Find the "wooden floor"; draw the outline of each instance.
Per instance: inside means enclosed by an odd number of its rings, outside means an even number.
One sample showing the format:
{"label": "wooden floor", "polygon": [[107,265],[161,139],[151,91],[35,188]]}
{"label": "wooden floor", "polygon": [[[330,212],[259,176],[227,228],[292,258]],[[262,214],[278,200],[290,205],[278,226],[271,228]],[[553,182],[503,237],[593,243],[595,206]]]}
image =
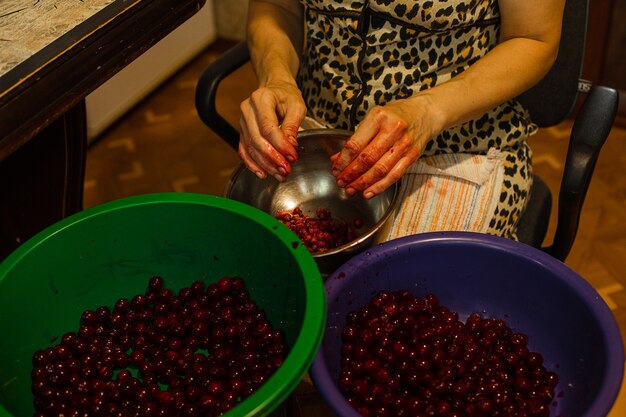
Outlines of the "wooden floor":
{"label": "wooden floor", "polygon": [[[123,197],[152,192],[175,191],[195,192],[221,195],[231,172],[239,163],[237,154],[206,127],[197,116],[194,105],[195,84],[202,69],[222,52],[228,43],[218,42],[198,57],[93,143],[88,153],[84,205],[88,207]],[[566,264],[578,273],[594,286],[613,312],[624,335],[626,335],[626,176],[623,171],[626,166],[626,129],[614,128],[598,161],[595,174],[589,190],[576,242]],[[565,122],[555,127],[541,130],[531,141],[534,152],[535,170],[555,193],[560,180],[571,123]],[[224,80],[219,92],[218,109],[232,124],[237,122],[238,106],[255,84],[255,78],[249,66],[245,66]],[[332,415],[304,390],[302,396],[305,410],[312,416]],[[624,384],[610,417],[626,416],[626,384]],[[550,243],[556,219],[554,214],[546,243]]]}

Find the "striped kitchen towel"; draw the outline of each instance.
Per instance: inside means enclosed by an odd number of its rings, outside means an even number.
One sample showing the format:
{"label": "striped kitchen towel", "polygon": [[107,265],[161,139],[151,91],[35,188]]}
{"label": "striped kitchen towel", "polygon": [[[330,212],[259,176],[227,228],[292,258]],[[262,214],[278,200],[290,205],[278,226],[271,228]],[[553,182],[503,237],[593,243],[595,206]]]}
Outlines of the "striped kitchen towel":
{"label": "striped kitchen towel", "polygon": [[382,240],[389,240],[417,233],[440,231],[472,231],[485,233],[488,227],[501,193],[503,178],[503,155],[499,150],[491,148],[486,155],[468,154],[443,154],[421,158],[412,165],[404,176],[400,192],[400,203],[394,212],[392,222],[387,234]]}

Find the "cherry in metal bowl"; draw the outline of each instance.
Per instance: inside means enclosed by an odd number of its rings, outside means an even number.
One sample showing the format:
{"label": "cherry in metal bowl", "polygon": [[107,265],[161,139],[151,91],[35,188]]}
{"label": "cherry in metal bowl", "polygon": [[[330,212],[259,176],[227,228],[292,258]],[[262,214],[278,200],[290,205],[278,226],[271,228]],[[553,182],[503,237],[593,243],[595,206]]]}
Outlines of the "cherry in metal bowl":
{"label": "cherry in metal bowl", "polygon": [[350,197],[336,184],[336,180],[331,171],[330,156],[341,150],[345,141],[352,133],[341,130],[319,129],[300,132],[298,138],[299,145],[298,150],[300,159],[292,165],[292,171],[282,183],[271,177],[262,180],[242,165],[233,174],[225,191],[225,197],[245,203],[272,215],[299,208],[308,216],[315,217],[318,208],[329,210],[335,219],[350,224],[356,220],[362,222],[355,239],[330,250],[312,254],[322,274],[327,276],[348,259],[374,244],[384,232],[392,213],[398,202],[400,182],[396,183],[381,194],[371,199],[364,199],[360,194]]}

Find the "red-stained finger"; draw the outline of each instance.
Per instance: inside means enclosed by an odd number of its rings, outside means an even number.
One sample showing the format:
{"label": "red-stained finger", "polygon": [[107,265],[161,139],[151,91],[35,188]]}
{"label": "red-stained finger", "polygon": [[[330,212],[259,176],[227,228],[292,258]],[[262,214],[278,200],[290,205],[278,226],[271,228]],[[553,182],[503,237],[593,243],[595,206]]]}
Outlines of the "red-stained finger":
{"label": "red-stained finger", "polygon": [[339,155],[333,164],[333,172],[342,172],[356,157],[381,131],[380,117],[377,117],[380,112],[377,107],[363,120],[354,133],[345,144],[344,148],[340,151]]}
{"label": "red-stained finger", "polygon": [[281,125],[281,129],[291,145],[294,147],[295,157],[298,157],[296,149],[298,145],[297,139],[299,130],[302,122],[306,114],[306,107],[300,103],[290,103],[290,105],[287,109]]}
{"label": "red-stained finger", "polygon": [[[278,155],[293,163],[298,157],[296,149],[281,127],[281,123],[278,118],[279,114],[282,118],[283,113],[287,114],[289,110],[283,110],[277,101],[276,96],[272,94],[268,94],[265,90],[258,90],[252,93],[249,101],[255,118],[259,133],[262,137],[268,141],[277,152],[277,155],[267,155],[270,159],[275,161],[277,166],[281,166],[280,160],[276,158]],[[260,153],[266,151],[257,148]],[[289,123],[294,123],[294,120]]]}
{"label": "red-stained finger", "polygon": [[382,193],[393,184],[402,178],[410,166],[415,161],[411,159],[413,158],[405,157],[399,160],[388,173],[388,174],[368,187],[363,192],[363,197],[367,199],[373,198],[373,197]]}
{"label": "red-stained finger", "polygon": [[[283,176],[289,175],[291,169],[289,163],[281,153],[277,151],[270,141],[266,140],[265,137],[270,135],[284,137],[277,124],[273,127],[269,129],[263,134],[259,131],[259,127],[257,124],[257,120],[253,111],[242,111],[242,117],[240,124],[245,131],[247,150],[247,154],[254,157],[252,154],[260,154],[264,155],[264,160],[268,161],[267,165],[255,158],[260,165],[267,171],[271,173],[276,172]],[[255,152],[251,152],[253,148]]]}
{"label": "red-stained finger", "polygon": [[[346,191],[349,195],[353,195],[360,191],[364,191],[364,193],[373,193],[369,198],[374,195],[381,192],[394,182],[397,181],[410,165],[414,161],[419,157],[419,151],[416,149],[408,149],[404,152],[399,151],[395,147],[391,147],[377,162],[374,166],[361,176],[354,181],[346,185]],[[381,184],[385,187],[376,186],[376,184]]]}
{"label": "red-stained finger", "polygon": [[[380,130],[374,138],[369,143],[353,160],[345,169],[336,175],[338,185],[341,187],[351,183],[371,169],[389,150],[393,154],[393,148],[396,141],[402,140],[402,136],[395,132],[389,132]],[[396,154],[394,159],[398,160],[402,154]]]}
{"label": "red-stained finger", "polygon": [[241,159],[249,170],[255,173],[258,178],[263,179],[267,177],[267,172],[259,165],[253,160],[246,150],[246,145],[240,140],[238,148],[238,154]]}
{"label": "red-stained finger", "polygon": [[[387,176],[389,173],[402,157],[400,153],[390,151],[384,154],[365,172],[349,182],[345,182],[344,185],[348,194],[353,196],[358,191],[362,191]],[[352,164],[348,167],[348,171],[351,168]]]}
{"label": "red-stained finger", "polygon": [[343,148],[339,153],[338,157],[334,160],[332,168],[334,172],[340,172],[346,169],[346,168],[375,137],[378,130],[366,128],[362,130],[360,125],[359,128],[345,143]]}
{"label": "red-stained finger", "polygon": [[240,136],[239,155],[249,169],[255,172],[256,175],[264,178],[267,173],[275,177],[279,176],[284,177],[277,167],[262,153],[258,152],[253,145],[253,142],[250,138],[249,126],[242,120],[240,120],[240,124],[241,132]]}
{"label": "red-stained finger", "polygon": [[[269,162],[264,156],[264,155],[259,153],[254,147],[245,148],[245,152],[248,152],[249,156],[254,161],[263,161],[263,164],[268,164]],[[266,171],[280,182],[284,181],[285,177],[278,171],[273,167]]]}

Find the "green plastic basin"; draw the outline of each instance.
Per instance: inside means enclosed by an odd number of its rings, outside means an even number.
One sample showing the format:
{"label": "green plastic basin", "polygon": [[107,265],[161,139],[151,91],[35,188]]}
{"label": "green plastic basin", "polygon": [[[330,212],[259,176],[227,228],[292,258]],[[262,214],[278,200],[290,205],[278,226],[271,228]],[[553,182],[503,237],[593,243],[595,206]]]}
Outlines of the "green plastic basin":
{"label": "green plastic basin", "polygon": [[0,417],[25,417],[34,414],[33,398],[30,388],[31,357],[35,351],[58,343],[65,332],[77,330],[82,311],[104,305],[112,307],[117,299],[144,292],[150,276],[161,275],[168,287],[177,290],[200,278],[210,284],[225,276],[240,276],[245,280],[247,289],[275,326],[284,330],[290,350],[285,362],[264,385],[224,416],[264,416],[276,411],[293,390],[307,371],[319,347],[326,318],[326,300],[321,276],[312,256],[289,229],[268,214],[238,202],[219,197],[185,193],[162,193],[143,195],[110,202],[73,215],[46,229],[22,245],[0,264]]}

